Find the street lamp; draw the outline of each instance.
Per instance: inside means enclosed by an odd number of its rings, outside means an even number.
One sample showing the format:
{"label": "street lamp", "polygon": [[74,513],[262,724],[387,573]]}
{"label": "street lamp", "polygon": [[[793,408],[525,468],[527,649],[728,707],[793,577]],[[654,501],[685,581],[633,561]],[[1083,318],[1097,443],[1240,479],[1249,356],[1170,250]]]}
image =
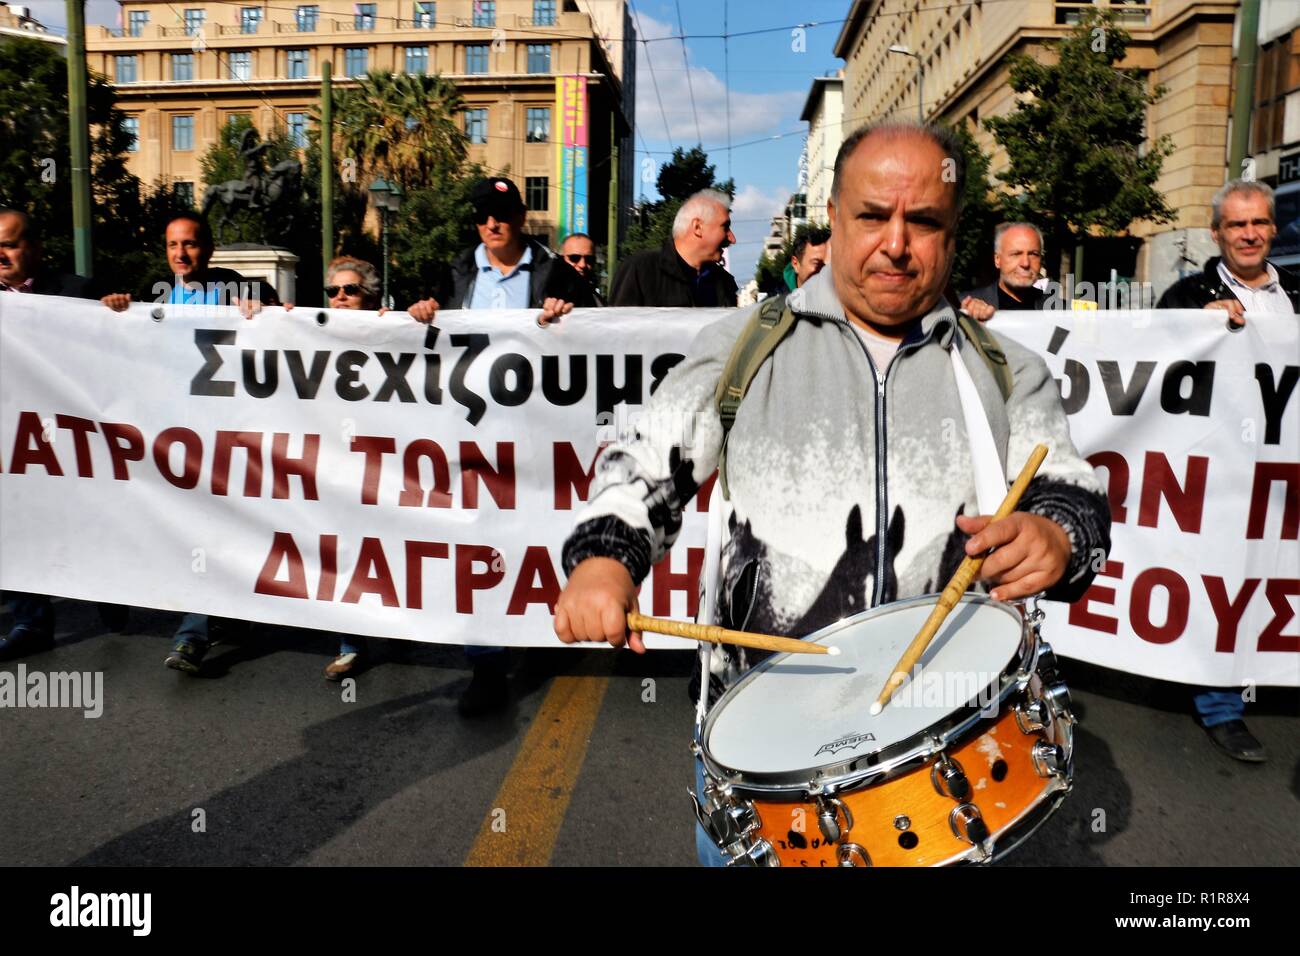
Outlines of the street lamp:
{"label": "street lamp", "polygon": [[888,47],[888,52],[914,58],[917,64],[918,108],[918,118],[924,124],[923,76],[921,59],[919,54],[913,53],[906,45],[895,44]]}
{"label": "street lamp", "polygon": [[382,178],[378,178],[369,185],[370,197],[381,216],[382,270],[382,306],[392,309],[393,305],[388,289],[389,256],[388,251],[388,213],[397,211],[400,205],[401,195],[400,187],[395,183],[390,183]]}

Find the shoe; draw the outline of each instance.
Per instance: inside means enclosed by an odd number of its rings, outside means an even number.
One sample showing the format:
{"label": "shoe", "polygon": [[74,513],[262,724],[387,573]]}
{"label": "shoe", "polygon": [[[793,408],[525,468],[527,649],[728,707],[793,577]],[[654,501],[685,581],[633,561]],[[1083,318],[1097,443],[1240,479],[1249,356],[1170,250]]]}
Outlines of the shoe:
{"label": "shoe", "polygon": [[183,671],[196,676],[200,672],[202,660],[206,652],[206,648],[201,649],[197,646],[187,641],[177,641],[171,652],[165,660],[165,665],[170,668]]}
{"label": "shoe", "polygon": [[1204,728],[1214,744],[1222,751],[1231,757],[1240,761],[1258,763],[1266,761],[1267,755],[1263,745],[1248,729],[1244,721],[1239,719]]}
{"label": "shoe", "polygon": [[509,699],[507,676],[508,656],[502,653],[476,658],[473,663],[473,676],[469,685],[459,698],[458,711],[462,717],[473,718],[500,712],[506,709]]}
{"label": "shoe", "polygon": [[326,680],[337,682],[351,674],[360,671],[363,661],[362,655],[354,651],[337,656],[324,670],[323,675]]}
{"label": "shoe", "polygon": [[21,625],[14,627],[6,637],[0,638],[0,661],[15,659],[23,656],[52,648],[54,644],[53,632]]}

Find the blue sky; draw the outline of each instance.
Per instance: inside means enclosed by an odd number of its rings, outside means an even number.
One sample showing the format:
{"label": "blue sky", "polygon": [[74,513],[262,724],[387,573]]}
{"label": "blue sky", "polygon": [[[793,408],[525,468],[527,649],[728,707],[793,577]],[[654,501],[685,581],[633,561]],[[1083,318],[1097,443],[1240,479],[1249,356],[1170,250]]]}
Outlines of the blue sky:
{"label": "blue sky", "polygon": [[[795,4],[773,0],[727,0],[702,0],[632,0],[640,36],[652,42],[638,44],[637,150],[650,150],[649,183],[639,183],[639,191],[654,199],[653,177],[674,146],[691,147],[702,141],[722,178],[734,177],[737,189],[733,218],[738,244],[732,251],[732,270],[742,284],[751,277],[773,214],[779,211],[795,187],[805,125],[798,118],[812,79],[843,66],[831,51],[850,0],[800,0]],[[38,20],[62,33],[66,24],[64,0],[25,0]],[[87,23],[115,26],[119,5],[113,0],[87,0]],[[728,33],[771,30],[732,38],[726,43],[730,69],[724,69],[723,14],[727,13]],[[800,22],[825,24],[804,30],[801,50],[792,30]],[[729,91],[732,152],[726,152]],[[687,40],[663,39],[685,33]],[[639,164],[648,157],[638,153]]]}

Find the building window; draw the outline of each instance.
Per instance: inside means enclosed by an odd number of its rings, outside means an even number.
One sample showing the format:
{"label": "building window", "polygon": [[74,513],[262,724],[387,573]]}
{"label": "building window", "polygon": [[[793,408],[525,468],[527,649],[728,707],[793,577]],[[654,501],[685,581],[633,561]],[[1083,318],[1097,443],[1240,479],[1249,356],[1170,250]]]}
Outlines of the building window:
{"label": "building window", "polygon": [[183,181],[178,181],[174,183],[174,193],[178,202],[185,208],[194,209],[194,186],[193,182]]}
{"label": "building window", "polygon": [[345,48],[344,71],[346,77],[355,77],[364,75],[368,68],[368,48]]}
{"label": "building window", "polygon": [[247,34],[256,33],[262,18],[262,12],[261,8],[255,7],[242,7],[240,14],[240,18],[241,32]]}
{"label": "building window", "polygon": [[473,5],[472,26],[477,27],[492,27],[496,26],[495,13],[495,0],[474,0]]}
{"label": "building window", "polygon": [[128,15],[129,36],[134,37],[141,37],[145,28],[149,21],[149,11],[130,11]]}
{"label": "building window", "polygon": [[251,77],[251,51],[238,51],[229,54],[229,79],[248,81]]}
{"label": "building window", "polygon": [[434,28],[436,24],[436,3],[432,0],[421,1],[423,0],[415,0],[413,11],[413,26],[420,28]]}
{"label": "building window", "polygon": [[555,0],[533,0],[533,26],[550,26],[556,24],[556,5]]}
{"label": "building window", "polygon": [[288,137],[293,146],[304,149],[307,145],[307,114],[303,112],[288,112],[286,117]]}
{"label": "building window", "polygon": [[228,125],[232,126],[240,124],[251,126],[251,114],[245,113],[232,113],[227,115],[227,121]]}
{"label": "building window", "polygon": [[485,107],[465,110],[465,131],[468,141],[472,144],[486,144],[487,138],[488,111]]}
{"label": "building window", "polygon": [[525,203],[530,211],[546,211],[548,207],[548,177],[525,177]]}
{"label": "building window", "polygon": [[202,34],[206,17],[206,10],[197,8],[188,8],[184,10],[184,21],[186,34],[192,36]]}
{"label": "building window", "polygon": [[526,109],[526,141],[530,143],[543,143],[548,142],[551,128],[551,111],[549,107],[535,108],[531,107]]}
{"label": "building window", "polygon": [[375,27],[376,3],[357,3],[355,7],[354,20],[354,28],[359,31],[373,31]]}
{"label": "building window", "polygon": [[289,49],[287,53],[287,74],[289,79],[305,79],[308,74],[308,49]]}
{"label": "building window", "polygon": [[172,149],[176,151],[189,151],[193,149],[193,131],[194,119],[193,115],[174,115],[172,119]]}
{"label": "building window", "polygon": [[122,125],[124,132],[129,136],[129,142],[127,148],[127,152],[138,152],[139,148],[139,121],[138,117],[126,117],[123,121]]}
{"label": "building window", "polygon": [[171,54],[172,76],[172,81],[188,81],[193,80],[193,54],[189,53],[181,54]]}
{"label": "building window", "polygon": [[413,74],[423,74],[427,73],[429,55],[428,46],[405,47],[405,72]]}
{"label": "building window", "polygon": [[488,58],[489,44],[468,44],[465,48],[465,73],[470,74],[484,74],[488,72]]}
{"label": "building window", "polygon": [[115,60],[115,83],[131,83],[137,81],[137,55],[116,55]]}
{"label": "building window", "polygon": [[319,16],[319,5],[301,5],[296,8],[296,23],[298,32],[316,32]]}
{"label": "building window", "polygon": [[531,74],[544,74],[551,72],[551,44],[527,44],[527,72]]}

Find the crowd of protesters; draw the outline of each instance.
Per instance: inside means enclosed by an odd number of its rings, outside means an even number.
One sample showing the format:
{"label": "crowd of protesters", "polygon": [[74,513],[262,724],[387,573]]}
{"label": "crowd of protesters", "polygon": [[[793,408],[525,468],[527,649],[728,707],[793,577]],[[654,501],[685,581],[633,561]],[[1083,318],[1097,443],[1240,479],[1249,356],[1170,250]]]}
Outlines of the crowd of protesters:
{"label": "crowd of protesters", "polygon": [[[729,196],[704,189],[684,202],[662,247],[633,254],[613,274],[607,298],[598,285],[598,250],[590,237],[579,232],[565,237],[558,254],[525,231],[527,209],[513,181],[492,177],[477,184],[470,197],[479,238],[429,281],[427,296],[405,308],[412,320],[430,324],[440,309],[536,310],[539,324],[554,322],[575,308],[610,306],[673,307],[735,307],[738,285],[724,264],[724,250],[733,243]],[[274,288],[212,264],[213,236],[205,220],[193,213],[178,214],[168,223],[163,240],[170,273],[140,290],[94,290],[90,280],[44,267],[39,223],[22,212],[0,209],[0,292],[96,298],[111,310],[124,311],[132,301],[238,305],[245,314],[282,303]],[[1227,313],[1227,328],[1241,328],[1246,312],[1300,313],[1300,278],[1267,259],[1276,230],[1273,191],[1262,183],[1238,180],[1227,183],[1213,198],[1211,234],[1221,253],[1205,263],[1203,271],[1178,280],[1161,296],[1157,309],[1218,309]],[[1043,236],[1029,222],[999,225],[994,237],[995,281],[950,300],[975,319],[988,320],[996,311],[1046,309]],[[1197,688],[1192,699],[1195,713],[1217,747],[1239,760],[1265,760],[1264,748],[1245,726],[1243,696],[1233,688]],[[50,649],[55,635],[54,610],[49,596],[10,593],[12,627],[0,641],[0,661]],[[473,675],[458,704],[467,718],[500,711],[508,704],[508,659],[504,647],[466,647]],[[376,267],[358,258],[342,257],[327,264],[324,290],[329,308],[384,312]],[[200,673],[205,654],[222,629],[239,624],[186,613],[178,628],[166,666],[192,674]],[[784,273],[790,291],[820,272],[829,261],[830,230],[814,227],[801,234]],[[369,652],[364,638],[339,634],[338,654],[323,671],[329,681],[360,672]],[[126,626],[127,608],[101,604],[100,617],[115,631]],[[232,304],[220,298],[236,288]]]}

